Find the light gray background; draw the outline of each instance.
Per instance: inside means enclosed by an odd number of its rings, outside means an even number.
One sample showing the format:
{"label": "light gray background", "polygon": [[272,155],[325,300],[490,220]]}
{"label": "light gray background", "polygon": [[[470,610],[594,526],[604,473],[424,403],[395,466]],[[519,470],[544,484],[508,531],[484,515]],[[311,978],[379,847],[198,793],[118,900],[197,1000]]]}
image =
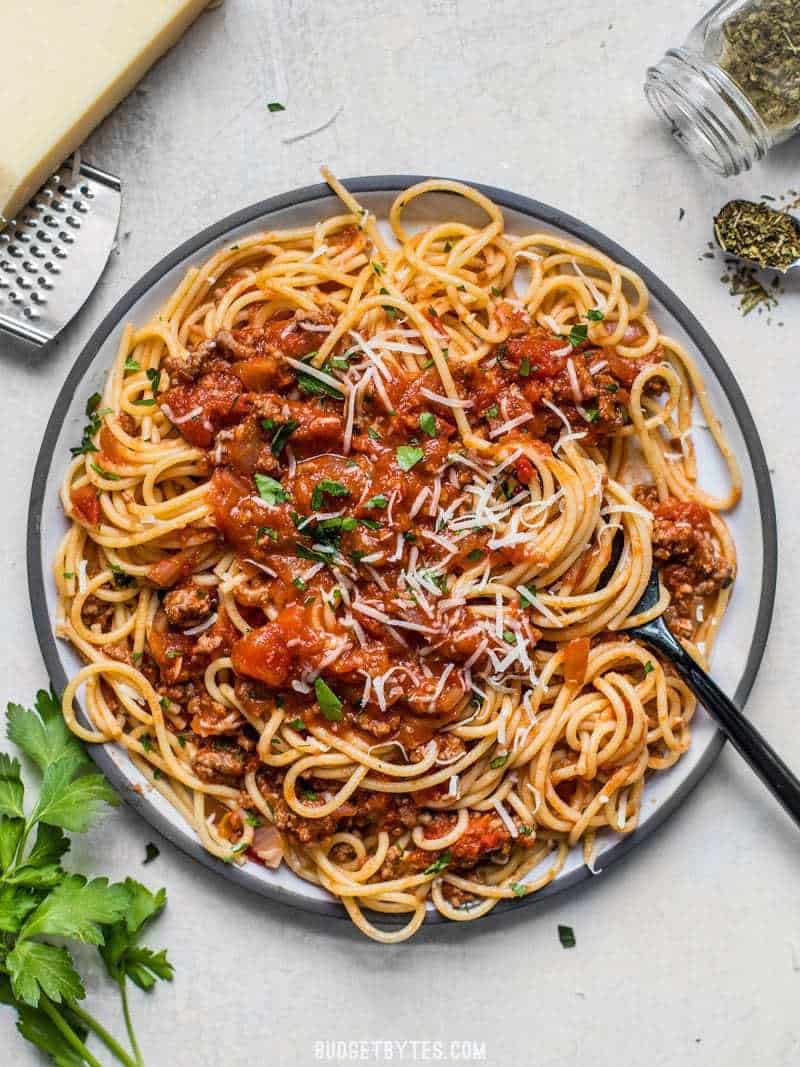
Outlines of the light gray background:
{"label": "light gray background", "polygon": [[[727,182],[703,172],[676,148],[649,112],[641,90],[645,66],[682,39],[707,5],[700,0],[636,3],[455,0],[352,0],[347,4],[298,0],[229,0],[206,14],[90,139],[83,157],[120,175],[125,193],[118,249],[92,299],[58,344],[40,358],[0,340],[6,416],[0,458],[3,516],[0,624],[6,667],[4,698],[26,702],[46,680],[29,614],[25,569],[25,520],[32,469],[53,400],[81,346],[104,314],[145,269],[191,234],[245,204],[316,180],[323,160],[342,176],[398,172],[439,173],[501,185],[561,207],[607,232],[653,268],[702,319],[736,373],[756,419],[774,475],[782,558],[772,637],[748,710],[794,766],[800,766],[800,732],[797,728],[798,611],[793,597],[800,535],[795,454],[800,439],[799,286],[792,281],[771,326],[754,314],[743,320],[719,279],[721,263],[703,258],[712,215],[726,199],[800,188],[800,140],[777,151],[750,176]],[[402,947],[376,947],[340,923],[295,913],[235,889],[161,842],[160,859],[143,869],[144,846],[155,833],[121,809],[73,849],[72,860],[84,869],[166,885],[171,903],[149,940],[168,947],[177,978],[148,998],[134,990],[133,1007],[148,1065],[314,1064],[314,1041],[342,1038],[485,1041],[490,1064],[680,1067],[778,1067],[796,1063],[800,1046],[800,908],[798,832],[728,747],[706,779],[667,825],[632,855],[582,889],[518,916],[426,931]],[[40,1059],[14,1032],[12,1012],[0,1007],[0,1061],[27,1067]],[[89,968],[89,1007],[120,1031],[115,995],[92,962]],[[290,145],[281,141],[327,120],[342,109],[328,130]],[[557,941],[557,923],[573,925],[578,947],[566,952]],[[288,108],[272,116],[265,103],[278,99]]]}

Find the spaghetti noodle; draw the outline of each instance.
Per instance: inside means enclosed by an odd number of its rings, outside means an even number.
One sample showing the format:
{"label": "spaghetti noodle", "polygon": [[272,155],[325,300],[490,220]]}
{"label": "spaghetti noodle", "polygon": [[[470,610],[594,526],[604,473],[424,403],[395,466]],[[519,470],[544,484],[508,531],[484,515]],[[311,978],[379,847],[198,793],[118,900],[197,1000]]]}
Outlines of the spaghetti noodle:
{"label": "spaghetti noodle", "polygon": [[[88,402],[89,423],[62,485],[62,503],[71,523],[53,566],[59,597],[58,631],[87,662],[65,689],[62,708],[70,728],[87,742],[118,742],[150,783],[177,808],[212,854],[232,862],[282,863],[337,896],[363,933],[387,943],[412,936],[431,904],[451,920],[470,920],[552,881],[579,842],[590,864],[598,830],[630,833],[637,825],[646,775],[674,764],[689,747],[694,698],[653,652],[626,637],[626,628],[663,612],[695,656],[707,657],[727,603],[735,566],[735,549],[721,516],[740,495],[740,475],[692,358],[649,317],[647,289],[636,274],[597,251],[549,232],[510,236],[498,206],[467,185],[433,179],[403,191],[391,206],[388,231],[326,170],[343,212],[308,227],[249,235],[192,269],[151,323],[125,329],[102,395]],[[691,423],[695,399],[731,475],[728,494],[716,499],[698,487]],[[412,232],[405,211],[428,192],[458,194],[486,214],[480,226],[450,219]],[[661,602],[646,615],[634,613],[656,559],[663,576]],[[405,916],[401,927],[380,928],[365,912]]]}

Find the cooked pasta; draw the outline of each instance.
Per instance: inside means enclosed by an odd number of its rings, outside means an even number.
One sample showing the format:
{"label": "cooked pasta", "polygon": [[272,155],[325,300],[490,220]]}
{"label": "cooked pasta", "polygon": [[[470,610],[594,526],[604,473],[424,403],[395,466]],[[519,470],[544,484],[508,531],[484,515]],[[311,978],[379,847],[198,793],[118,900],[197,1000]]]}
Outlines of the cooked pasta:
{"label": "cooked pasta", "polygon": [[[62,504],[70,522],[53,567],[59,596],[58,631],[87,661],[63,692],[68,726],[86,742],[122,744],[141,773],[190,822],[208,852],[235,863],[281,864],[336,896],[364,934],[388,943],[412,936],[431,905],[453,921],[476,919],[502,900],[524,897],[555,879],[574,845],[590,864],[599,830],[628,834],[637,826],[647,776],[674,764],[689,747],[694,697],[655,653],[625,635],[628,627],[662,614],[696,657],[706,660],[729,599],[736,551],[721,515],[740,498],[740,475],[693,360],[650,316],[647,288],[636,274],[600,252],[551,232],[508,235],[501,210],[475,189],[450,181],[428,180],[399,194],[384,226],[326,171],[342,210],[303,229],[251,233],[191,270],[152,322],[125,328],[103,391],[87,403],[88,424],[63,481]],[[730,473],[730,488],[719,498],[700,489],[692,433],[695,401]],[[480,224],[445,219],[415,230],[406,222],[409,207],[429,193],[458,194],[484,213]],[[663,579],[657,607],[636,613],[655,563]]]}

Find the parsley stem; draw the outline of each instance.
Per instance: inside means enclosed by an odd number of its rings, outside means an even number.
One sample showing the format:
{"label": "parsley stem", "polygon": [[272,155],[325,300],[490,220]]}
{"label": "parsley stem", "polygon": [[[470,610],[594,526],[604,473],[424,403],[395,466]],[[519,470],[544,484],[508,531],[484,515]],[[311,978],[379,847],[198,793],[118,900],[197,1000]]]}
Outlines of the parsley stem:
{"label": "parsley stem", "polygon": [[127,984],[124,975],[118,980],[126,1029],[132,1049],[139,1067],[144,1067],[144,1061],[136,1039],[135,1032],[132,1023],[129,1008],[127,993]]}
{"label": "parsley stem", "polygon": [[[103,1067],[93,1055],[66,1021],[48,997],[42,996],[40,1000],[40,1006],[63,1036],[67,1042],[90,1067]],[[76,1010],[72,1003],[69,1008],[82,1017],[81,1013]]]}
{"label": "parsley stem", "polygon": [[[76,1001],[69,1001],[68,1005],[70,1009],[106,1046],[124,1067],[141,1067],[141,1061],[134,1060],[112,1035],[91,1015],[80,1008]],[[96,1061],[92,1059],[91,1063],[95,1065]]]}

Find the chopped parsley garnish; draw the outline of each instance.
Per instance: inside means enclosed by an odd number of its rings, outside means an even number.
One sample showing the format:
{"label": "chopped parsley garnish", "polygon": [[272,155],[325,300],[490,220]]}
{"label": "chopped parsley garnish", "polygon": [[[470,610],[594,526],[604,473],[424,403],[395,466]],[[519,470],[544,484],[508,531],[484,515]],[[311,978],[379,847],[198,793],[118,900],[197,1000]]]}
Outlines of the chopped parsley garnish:
{"label": "chopped parsley garnish", "polygon": [[616,383],[610,383],[605,386],[605,391],[609,393],[617,393],[619,390],[619,385]]}
{"label": "chopped parsley garnish", "polygon": [[143,657],[143,652],[134,652],[131,657],[133,664],[137,664],[142,661]]}
{"label": "chopped parsley garnish", "polygon": [[413,468],[416,464],[422,460],[424,456],[424,452],[422,448],[413,446],[403,445],[396,448],[396,456],[398,464],[403,471],[408,471]]}
{"label": "chopped parsley garnish", "polygon": [[84,429],[80,446],[71,447],[70,451],[73,457],[80,455],[99,451],[92,439],[100,431],[103,416],[112,410],[109,408],[98,411],[101,398],[99,392],[91,395],[86,403],[85,412],[88,421]]}
{"label": "chopped parsley garnish", "polygon": [[128,357],[124,364],[124,369],[128,371],[139,371],[141,368],[139,363],[131,357]]}
{"label": "chopped parsley garnish", "polygon": [[595,321],[600,321],[604,320],[604,312],[598,308],[592,308],[587,311],[586,316],[588,320]]}
{"label": "chopped parsley garnish", "polygon": [[484,413],[484,417],[488,419],[493,419],[498,417],[499,413],[499,409],[497,404],[492,404]]}
{"label": "chopped parsley garnish", "polygon": [[265,537],[275,542],[279,539],[278,531],[270,527],[262,526],[257,529],[256,536],[256,543],[260,543]]}
{"label": "chopped parsley garnish", "polygon": [[[296,375],[298,387],[304,394],[317,396],[326,395],[340,401],[345,401],[343,392],[332,385],[303,371],[297,370]],[[303,358],[303,362],[308,363],[318,353],[312,352]]]}
{"label": "chopped parsley garnish", "polygon": [[502,290],[495,286],[492,286],[490,290],[492,296],[496,298],[502,297]]}
{"label": "chopped parsley garnish", "polygon": [[558,924],[558,934],[561,945],[565,948],[571,948],[576,946],[576,940],[573,928],[569,926]]}
{"label": "chopped parsley garnish", "polygon": [[150,863],[160,855],[160,851],[154,843],[150,842],[146,843],[145,858],[142,863],[146,865]]}
{"label": "chopped parsley garnish", "polygon": [[91,469],[101,477],[113,481],[121,480],[121,476],[104,468],[93,462],[90,465]]}
{"label": "chopped parsley garnish", "polygon": [[243,817],[246,824],[255,828],[261,826],[261,819],[253,813],[249,811],[244,811]]}
{"label": "chopped parsley garnish", "polygon": [[357,524],[357,520],[353,517],[347,516],[336,516],[324,520],[318,523],[314,532],[339,531],[347,532],[354,530]]}
{"label": "chopped parsley garnish", "polygon": [[534,828],[529,825],[521,825],[519,829],[520,834],[524,836],[532,836],[534,832]]}
{"label": "chopped parsley garnish", "polygon": [[589,409],[585,409],[585,415],[586,419],[590,422],[595,422],[599,417],[599,408],[591,408]]}
{"label": "chopped parsley garnish", "polygon": [[489,765],[491,769],[498,769],[504,766],[507,762],[510,754],[506,753],[498,756],[491,760]]}
{"label": "chopped parsley garnish", "polygon": [[646,676],[655,669],[653,664],[651,661],[647,661],[644,666],[644,672]]}
{"label": "chopped parsley garnish", "polygon": [[480,549],[472,549],[467,555],[467,560],[471,562],[476,562],[480,560],[484,557],[484,551]]}
{"label": "chopped parsley garnish", "polygon": [[267,103],[268,111],[272,113],[285,111],[285,106],[279,102],[275,101]]}
{"label": "chopped parsley garnish", "polygon": [[519,373],[521,377],[526,378],[530,376],[531,370],[531,365],[530,361],[527,357],[523,357],[520,362],[519,369]]}
{"label": "chopped parsley garnish", "polygon": [[511,630],[503,630],[503,639],[507,644],[511,644],[515,643],[515,633]]}
{"label": "chopped parsley garnish", "polygon": [[135,584],[135,580],[134,576],[125,571],[117,565],[112,564],[110,568],[113,576],[114,584],[117,588],[125,588]]}
{"label": "chopped parsley garnish", "polygon": [[371,509],[385,509],[388,505],[388,498],[383,494],[378,494],[369,499],[364,506]]}
{"label": "chopped parsley garnish", "polygon": [[269,476],[257,472],[254,476],[255,482],[261,499],[271,506],[275,506],[286,501],[289,496],[281,483]]}
{"label": "chopped parsley garnish", "polygon": [[158,369],[150,368],[146,370],[147,379],[150,383],[153,394],[157,394],[159,388],[161,376],[161,371]]}
{"label": "chopped parsley garnish", "polygon": [[162,710],[167,711],[171,708],[171,704],[170,700],[166,697],[162,696],[159,701],[160,706]]}
{"label": "chopped parsley garnish", "polygon": [[307,587],[307,583],[303,578],[298,576],[293,579],[292,584],[297,588],[303,592]]}
{"label": "chopped parsley garnish", "polygon": [[319,799],[318,794],[312,790],[308,789],[302,789],[301,792],[301,797],[305,800],[311,802],[315,801]]}
{"label": "chopped parsley garnish", "polygon": [[377,429],[371,426],[368,429],[368,436],[373,440],[381,440],[381,436]]}
{"label": "chopped parsley garnish", "polygon": [[446,869],[451,861],[451,853],[449,849],[447,849],[432,863],[423,871],[424,875],[436,874]]}
{"label": "chopped parsley garnish", "polygon": [[577,324],[572,326],[568,338],[570,345],[575,347],[587,340],[588,332],[588,326],[585,324]]}
{"label": "chopped parsley garnish", "polygon": [[521,586],[519,590],[521,599],[525,602],[526,606],[532,607],[536,606],[535,600],[536,594],[536,589],[529,586]]}
{"label": "chopped parsley garnish", "polygon": [[318,562],[329,563],[331,558],[332,551],[327,553],[308,548],[298,542],[295,546],[295,551],[297,558]]}
{"label": "chopped parsley garnish", "polygon": [[289,727],[297,731],[302,730],[306,730],[307,728],[303,720],[299,718],[295,718],[287,723]]}
{"label": "chopped parsley garnish", "polygon": [[298,428],[299,424],[298,420],[291,420],[281,423],[271,419],[262,419],[262,425],[265,430],[274,430],[270,446],[272,454],[276,457],[280,455],[287,443],[293,432]]}
{"label": "chopped parsley garnish", "polygon": [[321,677],[318,677],[315,681],[314,685],[316,697],[321,710],[325,718],[329,721],[341,721],[343,717],[342,710],[342,702]]}
{"label": "chopped parsley garnish", "polygon": [[370,530],[377,530],[381,528],[381,523],[375,520],[367,518],[361,518],[357,520],[361,525]]}
{"label": "chopped parsley garnish", "polygon": [[130,402],[136,406],[151,406],[155,405],[156,401],[153,397],[141,397]]}
{"label": "chopped parsley garnish", "polygon": [[144,751],[147,752],[151,751],[152,743],[150,737],[146,735],[142,735],[140,741],[141,739],[141,744]]}
{"label": "chopped parsley garnish", "polygon": [[322,479],[315,487],[312,493],[311,502],[311,506],[316,511],[320,511],[324,503],[324,498],[326,494],[333,497],[341,497],[350,495],[349,489],[340,482],[326,479]]}
{"label": "chopped parsley garnish", "polygon": [[379,276],[383,274],[386,268],[380,262],[376,261],[372,261],[371,266],[375,274]]}
{"label": "chopped parsley garnish", "polygon": [[510,883],[510,887],[515,897],[523,897],[526,893],[526,888],[524,884],[518,882]]}
{"label": "chopped parsley garnish", "polygon": [[419,415],[419,425],[422,431],[429,437],[435,437],[437,430],[436,418],[431,412],[425,412]]}
{"label": "chopped parsley garnish", "polygon": [[[393,305],[380,305],[389,318],[393,319],[397,318],[399,312]],[[388,289],[382,286],[378,292],[382,295],[391,295]]]}

